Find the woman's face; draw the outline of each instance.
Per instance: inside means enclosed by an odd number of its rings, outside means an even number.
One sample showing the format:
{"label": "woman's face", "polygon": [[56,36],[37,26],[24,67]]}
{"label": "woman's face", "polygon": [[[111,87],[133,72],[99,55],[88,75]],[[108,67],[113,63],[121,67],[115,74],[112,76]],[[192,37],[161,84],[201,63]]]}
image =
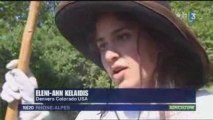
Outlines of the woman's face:
{"label": "woman's face", "polygon": [[111,13],[107,13],[99,17],[96,24],[96,43],[99,49],[101,56],[102,63],[106,71],[115,84],[119,88],[149,88],[155,86],[154,75],[153,75],[156,64],[156,52],[155,47],[149,35],[148,35],[135,23],[128,23],[117,18],[117,16]]}

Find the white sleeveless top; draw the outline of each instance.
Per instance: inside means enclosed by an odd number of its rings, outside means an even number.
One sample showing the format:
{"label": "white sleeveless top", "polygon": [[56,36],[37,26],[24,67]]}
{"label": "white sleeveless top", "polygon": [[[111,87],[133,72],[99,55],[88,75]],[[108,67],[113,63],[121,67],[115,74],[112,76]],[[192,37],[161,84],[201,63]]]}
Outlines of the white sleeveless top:
{"label": "white sleeveless top", "polygon": [[[166,111],[165,113],[166,119],[213,119],[213,108],[212,110],[213,104],[213,94],[211,94],[204,90],[199,90],[196,94],[196,111]],[[141,111],[141,114],[140,111],[117,111],[117,113],[120,119],[130,120],[137,120],[140,112],[140,120],[145,119],[160,119],[160,116],[159,111]],[[76,120],[116,120],[118,119],[114,111],[108,111],[104,114],[102,118],[100,119],[100,111],[81,111],[78,115],[76,119]]]}

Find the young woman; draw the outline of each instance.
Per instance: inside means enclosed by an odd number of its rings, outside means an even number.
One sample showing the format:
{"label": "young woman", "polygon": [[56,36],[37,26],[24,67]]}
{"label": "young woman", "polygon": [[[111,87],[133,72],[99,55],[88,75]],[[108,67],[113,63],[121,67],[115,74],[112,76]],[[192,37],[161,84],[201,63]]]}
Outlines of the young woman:
{"label": "young woman", "polygon": [[[85,1],[73,2],[67,1],[69,2],[60,2],[56,17],[56,24],[63,36],[89,59],[106,71],[109,76],[118,88],[195,88],[197,91],[196,104],[197,106],[196,111],[190,112],[184,112],[154,111],[150,112],[146,111],[107,111],[103,112],[97,111],[83,111],[78,114],[77,120],[92,119],[133,119],[137,120],[142,119],[190,119],[213,118],[212,112],[207,109],[213,99],[213,95],[199,89],[207,83],[208,70],[209,62],[206,54],[203,48],[201,47],[193,33],[171,12],[167,2],[145,1],[133,2],[135,1],[111,1],[89,2]],[[23,102],[33,103],[32,94],[36,84],[35,79],[34,78],[30,84],[29,82],[32,77],[28,77],[19,70],[14,67],[17,62],[12,62],[8,67],[14,69],[6,74],[6,79],[1,96],[6,101],[11,102],[15,99],[19,99],[22,97]],[[12,90],[10,86],[12,86],[10,80],[22,87],[24,84],[18,84],[24,81],[28,83],[28,86],[32,86],[31,91],[23,90],[19,93],[14,93],[18,88]],[[41,112],[31,118],[45,117]],[[24,116],[27,114],[22,111],[22,115]]]}

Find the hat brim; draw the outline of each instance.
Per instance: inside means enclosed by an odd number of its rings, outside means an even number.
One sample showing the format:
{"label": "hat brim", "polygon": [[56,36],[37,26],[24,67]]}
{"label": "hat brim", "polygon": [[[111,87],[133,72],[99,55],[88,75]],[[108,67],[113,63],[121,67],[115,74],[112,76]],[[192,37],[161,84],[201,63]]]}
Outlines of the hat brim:
{"label": "hat brim", "polygon": [[94,16],[95,18],[96,14],[102,11],[121,11],[131,13],[138,17],[138,19],[144,23],[144,24],[149,25],[157,30],[161,31],[163,33],[168,34],[168,36],[173,37],[174,42],[181,45],[190,51],[193,49],[191,44],[190,42],[177,27],[173,22],[163,15],[156,11],[142,4],[132,1],[99,1],[101,2],[93,1],[79,1],[77,2],[72,2],[68,4],[58,11],[55,18],[57,27],[64,37],[77,49],[81,52],[82,52],[84,56],[91,60],[96,64],[102,68],[104,68],[103,67],[101,63],[100,55],[97,53],[92,53],[90,49],[90,45],[91,41],[87,38],[91,32],[92,31],[94,30],[95,25],[94,20]]}

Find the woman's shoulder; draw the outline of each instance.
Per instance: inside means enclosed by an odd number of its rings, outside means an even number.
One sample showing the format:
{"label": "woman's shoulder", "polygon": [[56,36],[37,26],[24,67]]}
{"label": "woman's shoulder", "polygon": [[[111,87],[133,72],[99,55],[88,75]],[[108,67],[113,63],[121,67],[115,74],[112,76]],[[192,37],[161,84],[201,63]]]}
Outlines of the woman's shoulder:
{"label": "woman's shoulder", "polygon": [[174,112],[170,112],[171,117],[172,119],[176,118],[183,119],[213,119],[213,110],[211,110],[213,105],[213,93],[209,92],[206,90],[198,90],[196,93],[196,110],[194,111],[190,111]]}
{"label": "woman's shoulder", "polygon": [[212,103],[213,99],[213,93],[206,90],[198,90],[196,94],[196,105],[198,109],[199,111],[199,109],[211,106],[213,106],[213,101]]}
{"label": "woman's shoulder", "polygon": [[213,101],[212,103],[213,99],[213,93],[209,92],[205,90],[199,90],[196,95],[196,113],[200,115],[201,116],[205,117],[206,118],[213,118],[213,109],[212,111]]}
{"label": "woman's shoulder", "polygon": [[208,100],[206,101],[211,100],[213,99],[213,92],[210,92],[206,90],[202,89],[200,91],[199,89],[196,93],[196,102],[200,102],[204,100]]}
{"label": "woman's shoulder", "polygon": [[194,119],[213,119],[213,110],[211,110],[213,105],[213,95],[212,93],[205,90],[198,90],[196,93],[196,110],[194,111],[171,111],[167,112],[167,116],[171,119],[191,119],[189,120]]}

